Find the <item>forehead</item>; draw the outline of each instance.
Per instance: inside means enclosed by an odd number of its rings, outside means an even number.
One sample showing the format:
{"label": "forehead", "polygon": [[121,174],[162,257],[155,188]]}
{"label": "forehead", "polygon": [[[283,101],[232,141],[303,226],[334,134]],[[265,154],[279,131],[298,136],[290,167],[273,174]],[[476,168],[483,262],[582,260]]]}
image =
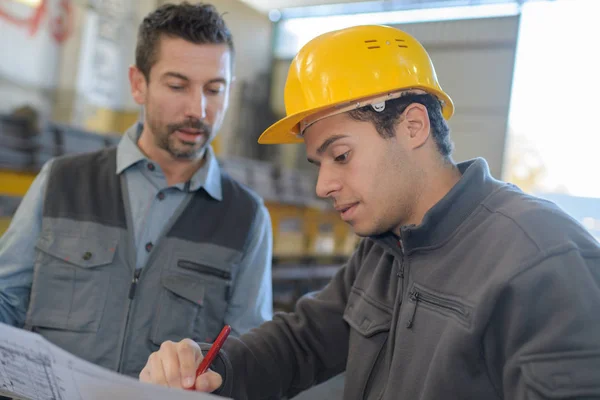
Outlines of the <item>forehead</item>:
{"label": "forehead", "polygon": [[157,57],[151,72],[154,75],[159,76],[166,72],[177,72],[189,77],[191,80],[198,80],[213,79],[219,77],[228,79],[231,74],[231,52],[229,48],[226,44],[196,44],[180,38],[169,37],[163,35],[159,40]]}
{"label": "forehead", "polygon": [[350,140],[356,141],[362,139],[366,139],[370,131],[375,131],[374,127],[371,122],[354,120],[347,113],[343,113],[325,118],[316,122],[304,131],[304,140],[306,147],[307,153],[314,154],[321,145],[331,137],[341,135],[345,136]]}

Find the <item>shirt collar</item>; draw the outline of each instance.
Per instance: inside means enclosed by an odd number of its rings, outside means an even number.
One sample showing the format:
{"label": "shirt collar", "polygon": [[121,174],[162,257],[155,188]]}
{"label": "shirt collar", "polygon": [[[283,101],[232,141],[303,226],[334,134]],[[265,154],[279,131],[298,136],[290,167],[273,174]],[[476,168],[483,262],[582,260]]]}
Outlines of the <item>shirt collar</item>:
{"label": "shirt collar", "polygon": [[[188,184],[179,184],[175,186],[182,188],[187,185],[189,191],[196,191],[202,188],[213,198],[220,201],[222,200],[221,171],[215,154],[210,144],[206,151],[204,165],[193,175]],[[142,131],[142,124],[136,123],[125,132],[117,148],[117,174],[120,174],[134,165],[144,161],[150,161],[138,147],[137,142]]]}

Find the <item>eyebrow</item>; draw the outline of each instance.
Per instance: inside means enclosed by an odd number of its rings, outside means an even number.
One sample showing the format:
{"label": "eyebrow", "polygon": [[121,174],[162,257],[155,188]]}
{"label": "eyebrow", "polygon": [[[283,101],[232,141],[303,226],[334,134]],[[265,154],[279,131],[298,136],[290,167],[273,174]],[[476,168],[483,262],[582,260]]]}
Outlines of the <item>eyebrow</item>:
{"label": "eyebrow", "polygon": [[220,77],[219,78],[215,78],[210,80],[205,83],[207,84],[220,83],[226,85],[227,85],[228,81],[224,78]]}
{"label": "eyebrow", "polygon": [[[183,80],[189,82],[190,80],[188,77],[180,73],[176,72],[167,72],[163,74],[163,77],[171,77]],[[217,83],[221,83],[226,85],[228,82],[225,78],[221,77],[220,77],[209,80],[207,84]]]}
{"label": "eyebrow", "polygon": [[163,74],[163,77],[172,77],[183,80],[187,81],[191,80],[188,77],[180,73],[174,72],[167,72]]}
{"label": "eyebrow", "polygon": [[[317,150],[317,154],[319,155],[323,155],[329,146],[338,140],[348,137],[348,135],[333,135],[325,140],[319,147]],[[320,165],[317,161],[310,158],[307,158],[308,162],[309,162],[313,164]]]}

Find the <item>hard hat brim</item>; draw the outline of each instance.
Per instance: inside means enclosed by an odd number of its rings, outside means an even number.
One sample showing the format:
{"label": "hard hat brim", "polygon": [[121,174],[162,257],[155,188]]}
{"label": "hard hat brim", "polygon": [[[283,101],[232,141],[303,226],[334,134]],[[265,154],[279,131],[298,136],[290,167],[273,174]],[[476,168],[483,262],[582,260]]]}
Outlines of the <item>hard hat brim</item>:
{"label": "hard hat brim", "polygon": [[299,137],[297,131],[299,123],[305,118],[321,110],[332,107],[330,106],[308,110],[285,117],[273,124],[262,133],[258,140],[258,144],[294,144],[303,143],[304,139],[300,136]]}
{"label": "hard hat brim", "polygon": [[[258,140],[258,144],[296,144],[305,142],[303,137],[298,135],[299,130],[298,126],[303,119],[323,110],[334,107],[338,103],[303,111],[283,118],[270,126],[261,134]],[[450,97],[442,91],[434,90],[430,88],[424,88],[422,89],[442,100],[444,104],[442,108],[443,117],[448,121],[454,113],[454,105]],[[415,87],[417,90],[422,88]],[[351,99],[354,101],[359,99]]]}

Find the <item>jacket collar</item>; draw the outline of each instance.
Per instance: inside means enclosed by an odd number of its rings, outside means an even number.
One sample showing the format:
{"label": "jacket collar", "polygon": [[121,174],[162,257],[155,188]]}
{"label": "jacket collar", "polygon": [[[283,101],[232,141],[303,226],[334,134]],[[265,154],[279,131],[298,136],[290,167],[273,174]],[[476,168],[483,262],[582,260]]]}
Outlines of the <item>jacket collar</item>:
{"label": "jacket collar", "polygon": [[490,174],[487,162],[482,157],[457,164],[462,176],[455,186],[436,204],[426,213],[421,224],[417,226],[413,225],[401,227],[401,238],[390,232],[373,237],[374,240],[388,248],[392,247],[397,252],[399,248],[398,240],[401,239],[403,252],[407,254],[418,249],[438,246],[448,239],[456,230],[479,206],[483,201],[487,197],[499,187],[505,184],[494,179]]}

